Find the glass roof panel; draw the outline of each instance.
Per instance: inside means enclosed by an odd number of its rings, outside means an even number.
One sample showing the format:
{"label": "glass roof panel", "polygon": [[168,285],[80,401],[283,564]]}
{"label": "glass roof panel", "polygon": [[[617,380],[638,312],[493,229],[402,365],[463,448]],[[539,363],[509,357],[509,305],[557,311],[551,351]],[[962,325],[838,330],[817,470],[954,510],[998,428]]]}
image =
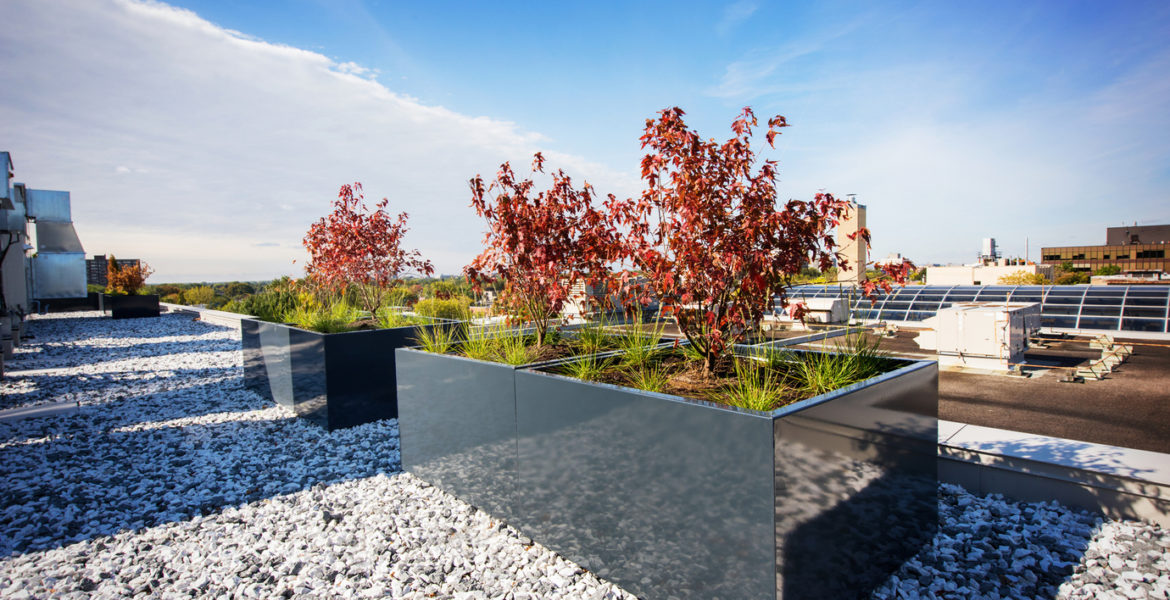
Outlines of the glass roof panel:
{"label": "glass roof panel", "polygon": [[1155,332],[1162,332],[1166,331],[1166,321],[1161,319],[1123,318],[1122,317],[1121,329],[1128,331]]}

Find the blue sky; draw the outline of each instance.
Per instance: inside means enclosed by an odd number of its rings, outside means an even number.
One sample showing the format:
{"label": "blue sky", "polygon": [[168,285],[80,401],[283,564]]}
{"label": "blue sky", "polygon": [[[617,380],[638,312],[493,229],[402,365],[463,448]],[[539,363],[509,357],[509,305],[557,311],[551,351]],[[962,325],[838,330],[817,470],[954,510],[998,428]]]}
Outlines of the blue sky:
{"label": "blue sky", "polygon": [[818,190],[856,194],[867,207],[877,257],[897,251],[920,263],[969,261],[985,236],[995,237],[1008,254],[1021,255],[1027,237],[1035,259],[1041,246],[1103,243],[1105,227],[1125,222],[1170,223],[1170,4],[1164,2],[800,3],[409,3],[295,0],[281,3],[24,0],[11,5],[15,26],[0,34],[0,135],[14,155],[18,179],[32,186],[72,190],[79,233],[89,251],[144,257],[158,269],[154,280],[258,279],[299,271],[300,237],[344,182],[362,180],[368,193],[412,214],[408,244],[421,248],[444,272],[456,272],[478,250],[481,227],[468,207],[467,178],[543,149],[554,164],[621,196],[638,193],[638,137],[645,119],[666,106],[681,106],[704,136],[724,138],[738,109],[750,104],[759,115],[784,114],[792,125],[778,142],[783,196],[807,198]]}

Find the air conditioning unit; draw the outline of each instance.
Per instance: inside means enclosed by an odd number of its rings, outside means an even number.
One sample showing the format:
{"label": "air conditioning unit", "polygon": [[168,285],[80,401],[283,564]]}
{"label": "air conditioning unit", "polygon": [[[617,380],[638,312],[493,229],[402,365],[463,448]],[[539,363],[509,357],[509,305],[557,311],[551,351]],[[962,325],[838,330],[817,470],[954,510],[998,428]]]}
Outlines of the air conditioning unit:
{"label": "air conditioning unit", "polygon": [[1039,331],[1040,323],[1040,305],[1036,303],[983,303],[973,302],[956,304],[938,311],[937,315],[922,321],[928,330],[922,332],[915,340],[919,347],[937,352],[940,365],[1007,371],[1013,365],[1022,362],[1029,338]]}

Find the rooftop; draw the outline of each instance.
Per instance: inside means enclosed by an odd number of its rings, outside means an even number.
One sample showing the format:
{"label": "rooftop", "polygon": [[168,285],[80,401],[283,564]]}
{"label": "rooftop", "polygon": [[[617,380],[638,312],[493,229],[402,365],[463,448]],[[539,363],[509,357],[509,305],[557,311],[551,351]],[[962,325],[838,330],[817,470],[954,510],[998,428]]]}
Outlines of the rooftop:
{"label": "rooftop", "polygon": [[[174,592],[186,596],[278,597],[282,596],[512,598],[633,598],[629,594],[538,545],[513,528],[401,471],[394,419],[328,433],[243,389],[239,333],[179,315],[114,321],[90,312],[33,317],[34,340],[19,349],[0,385],[3,408],[45,407],[42,416],[0,417],[0,593],[4,597],[118,597]],[[942,523],[938,535],[875,592],[873,598],[980,597],[1166,597],[1170,592],[1170,531],[1138,521],[1112,521],[1053,503],[1010,502],[998,496],[978,497],[955,485],[938,487]],[[1078,386],[1051,383],[1053,392],[1123,382],[1121,370],[1116,380]],[[1017,382],[1048,384],[1043,377]]]}

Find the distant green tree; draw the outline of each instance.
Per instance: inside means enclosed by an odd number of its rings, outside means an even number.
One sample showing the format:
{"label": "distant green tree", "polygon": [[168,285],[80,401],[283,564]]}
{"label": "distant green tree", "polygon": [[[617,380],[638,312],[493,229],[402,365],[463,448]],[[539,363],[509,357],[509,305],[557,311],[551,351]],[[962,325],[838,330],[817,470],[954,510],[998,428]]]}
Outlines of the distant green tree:
{"label": "distant green tree", "polygon": [[224,289],[224,295],[228,298],[238,298],[247,295],[254,294],[256,290],[252,284],[244,282],[232,281],[234,282],[227,283]]}
{"label": "distant green tree", "polygon": [[1117,275],[1122,272],[1121,267],[1117,265],[1107,265],[1099,268],[1093,271],[1093,275],[1100,276],[1106,276]]}
{"label": "distant green tree", "polygon": [[191,305],[208,305],[213,301],[216,296],[214,289],[209,286],[199,286],[187,290],[183,292],[184,304]]}
{"label": "distant green tree", "polygon": [[1087,272],[1065,272],[1058,276],[1054,282],[1058,285],[1074,285],[1090,283],[1090,274]]}
{"label": "distant green tree", "polygon": [[1044,285],[1049,283],[1046,277],[1039,273],[1030,273],[1022,269],[1013,273],[999,277],[997,284],[1006,285]]}

